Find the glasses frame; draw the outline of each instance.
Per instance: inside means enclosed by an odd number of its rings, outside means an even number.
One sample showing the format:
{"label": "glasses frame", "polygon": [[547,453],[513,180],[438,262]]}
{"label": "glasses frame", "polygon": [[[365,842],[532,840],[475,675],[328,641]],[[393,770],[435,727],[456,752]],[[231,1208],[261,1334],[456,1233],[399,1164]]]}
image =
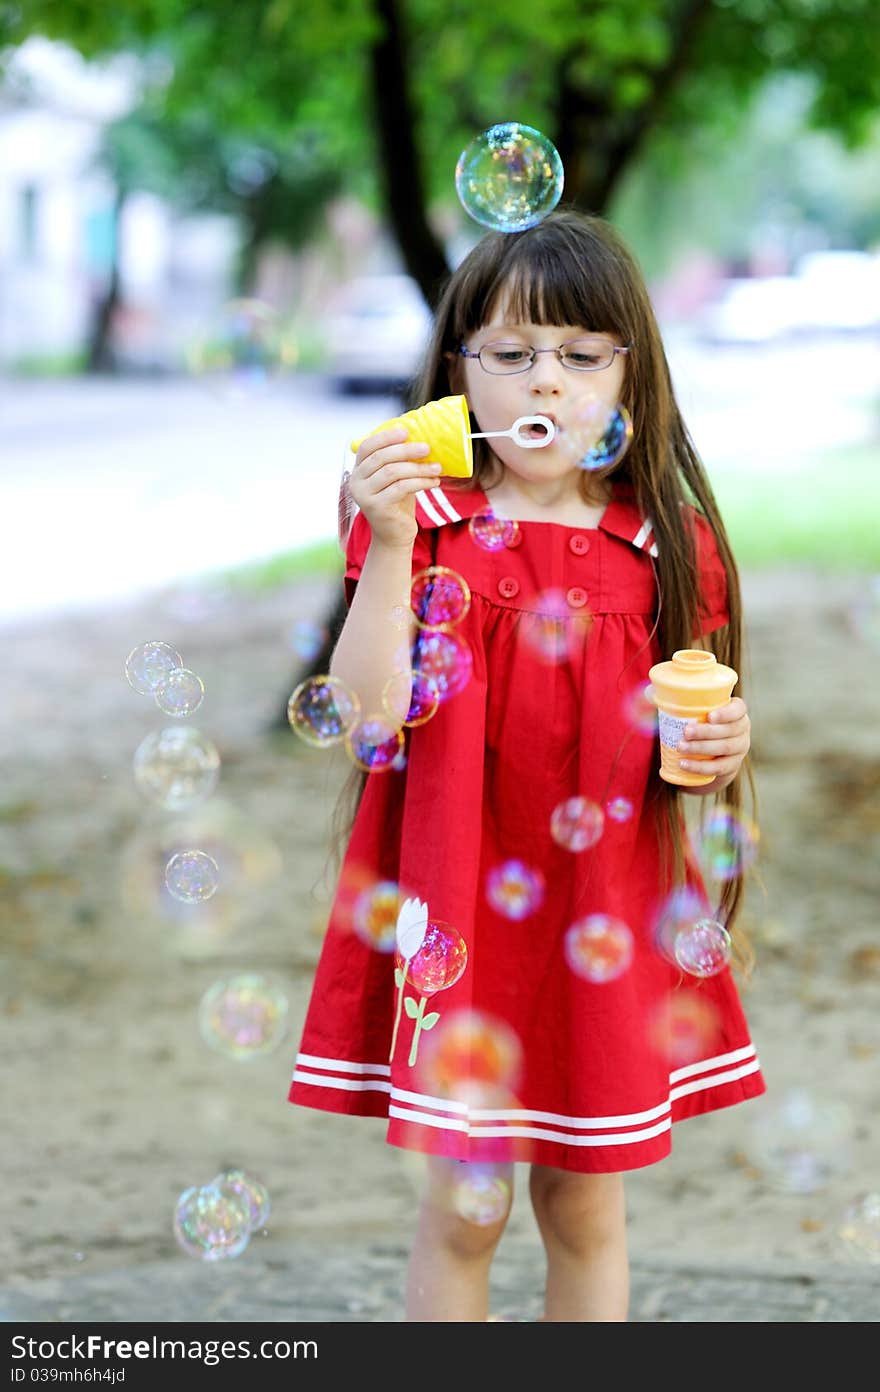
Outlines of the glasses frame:
{"label": "glasses frame", "polygon": [[612,354],[610,361],[597,367],[575,367],[563,361],[562,354],[564,349],[574,343],[580,342],[584,338],[595,338],[595,335],[584,335],[580,338],[569,340],[555,347],[539,349],[531,345],[521,345],[529,350],[530,356],[525,364],[509,371],[495,372],[485,366],[480,355],[484,349],[508,341],[498,340],[485,344],[476,352],[469,351],[463,343],[459,347],[458,352],[463,357],[478,360],[483,371],[490,375],[505,376],[518,375],[530,369],[539,353],[554,353],[562,365],[567,370],[585,373],[606,370],[612,366],[615,354],[625,356],[630,352],[632,345],[621,346],[608,344]]}

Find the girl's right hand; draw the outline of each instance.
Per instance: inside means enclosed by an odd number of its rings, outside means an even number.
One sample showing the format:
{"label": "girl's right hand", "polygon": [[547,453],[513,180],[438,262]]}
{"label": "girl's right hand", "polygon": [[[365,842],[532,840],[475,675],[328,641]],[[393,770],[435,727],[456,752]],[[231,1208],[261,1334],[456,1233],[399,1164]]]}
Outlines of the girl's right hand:
{"label": "girl's right hand", "polygon": [[432,485],[441,471],[441,464],[426,462],[431,449],[427,443],[410,441],[403,427],[396,427],[367,436],[360,444],[348,483],[352,498],[369,522],[373,538],[388,547],[412,547],[418,530],[415,514],[415,493]]}

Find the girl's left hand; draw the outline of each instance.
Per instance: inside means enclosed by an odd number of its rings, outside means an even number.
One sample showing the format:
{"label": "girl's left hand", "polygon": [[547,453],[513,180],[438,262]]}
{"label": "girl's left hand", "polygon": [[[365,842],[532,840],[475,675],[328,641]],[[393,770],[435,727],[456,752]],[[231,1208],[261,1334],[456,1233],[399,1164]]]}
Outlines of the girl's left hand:
{"label": "girl's left hand", "polygon": [[[684,731],[678,749],[682,768],[713,776],[728,784],[734,779],[750,748],[750,721],[746,704],[740,697],[734,697],[729,703],[710,712],[706,722],[690,722]],[[688,761],[689,753],[709,756],[693,761]]]}

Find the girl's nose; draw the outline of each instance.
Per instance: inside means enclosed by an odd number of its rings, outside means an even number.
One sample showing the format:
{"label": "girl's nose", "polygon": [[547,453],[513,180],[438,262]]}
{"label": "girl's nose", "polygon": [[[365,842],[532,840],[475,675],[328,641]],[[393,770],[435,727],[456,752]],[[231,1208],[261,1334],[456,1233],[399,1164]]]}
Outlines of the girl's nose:
{"label": "girl's nose", "polygon": [[541,392],[549,390],[560,390],[565,369],[555,353],[539,353],[535,358],[529,372],[530,380],[529,384],[533,392]]}

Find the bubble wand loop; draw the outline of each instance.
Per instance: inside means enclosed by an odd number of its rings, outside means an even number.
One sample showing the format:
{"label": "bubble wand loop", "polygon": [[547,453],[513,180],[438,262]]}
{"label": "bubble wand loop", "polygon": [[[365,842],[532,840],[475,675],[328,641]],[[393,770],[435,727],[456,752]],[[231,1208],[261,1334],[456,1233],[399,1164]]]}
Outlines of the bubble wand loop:
{"label": "bubble wand loop", "polygon": [[[486,432],[470,432],[470,439],[509,437],[522,448],[544,448],[553,441],[556,431],[555,425],[548,417],[540,415],[518,417],[509,430]],[[522,437],[521,432],[530,427],[543,428],[545,434],[535,437]]]}

